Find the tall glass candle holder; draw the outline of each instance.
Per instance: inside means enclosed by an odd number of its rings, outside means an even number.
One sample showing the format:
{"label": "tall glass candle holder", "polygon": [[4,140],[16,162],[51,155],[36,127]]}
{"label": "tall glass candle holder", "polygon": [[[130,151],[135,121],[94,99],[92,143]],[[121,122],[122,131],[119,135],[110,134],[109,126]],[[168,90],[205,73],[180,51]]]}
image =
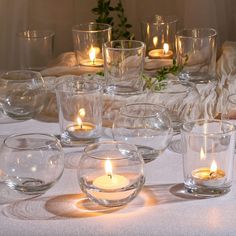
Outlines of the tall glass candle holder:
{"label": "tall glass candle holder", "polygon": [[102,99],[101,86],[94,82],[86,82],[75,76],[60,84],[56,88],[56,92],[57,100],[59,111],[59,121],[61,132],[61,140],[64,145],[72,146],[83,145],[97,141],[101,135],[102,123]]}
{"label": "tall glass candle holder", "polygon": [[111,40],[111,26],[107,24],[97,23],[90,22],[90,23],[81,24],[73,26],[72,31],[73,37],[74,49],[78,63],[83,66],[102,67],[103,65],[102,47],[103,43],[107,42]]}
{"label": "tall glass candle holder", "polygon": [[143,40],[146,44],[147,48],[147,55],[149,58],[156,59],[169,59],[173,58],[175,51],[175,37],[177,25],[177,18],[174,16],[155,15],[154,17],[149,18],[146,20],[142,22],[142,34]]}
{"label": "tall glass candle holder", "polygon": [[219,120],[197,120],[195,121],[184,123],[181,133],[183,146],[184,176],[184,184],[187,191],[188,192],[198,196],[210,197],[211,196],[217,196],[229,192],[232,184],[235,137],[235,126],[230,122]]}
{"label": "tall glass candle holder", "polygon": [[91,200],[101,205],[109,207],[120,206],[126,204],[135,198],[142,188],[144,182],[143,161],[136,147],[127,143],[111,141],[105,141],[96,144],[92,144],[86,147],[84,154],[81,158],[78,167],[78,178],[81,189],[88,197]]}

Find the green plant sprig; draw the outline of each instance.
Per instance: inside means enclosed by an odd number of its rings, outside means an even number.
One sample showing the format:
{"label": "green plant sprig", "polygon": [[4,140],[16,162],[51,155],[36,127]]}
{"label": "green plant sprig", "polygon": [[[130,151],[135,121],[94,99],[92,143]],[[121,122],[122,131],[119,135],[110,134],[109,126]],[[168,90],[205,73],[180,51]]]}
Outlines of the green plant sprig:
{"label": "green plant sprig", "polygon": [[[97,23],[106,23],[111,25],[112,27],[112,38],[113,40],[120,39],[134,39],[134,35],[128,30],[132,27],[132,25],[128,23],[127,16],[126,18],[125,13],[123,5],[121,0],[118,0],[117,5],[113,6],[111,4],[111,0],[98,0],[97,3],[97,7],[96,7],[92,9],[92,13],[98,16],[96,20]],[[116,15],[118,20],[117,24],[115,23],[113,11]]]}

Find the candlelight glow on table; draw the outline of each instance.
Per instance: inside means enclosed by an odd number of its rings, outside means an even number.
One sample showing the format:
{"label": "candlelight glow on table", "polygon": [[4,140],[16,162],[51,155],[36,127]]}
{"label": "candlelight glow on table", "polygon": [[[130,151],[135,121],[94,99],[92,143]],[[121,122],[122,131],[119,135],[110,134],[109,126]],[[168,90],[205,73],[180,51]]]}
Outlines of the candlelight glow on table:
{"label": "candlelight glow on table", "polygon": [[87,195],[89,199],[99,204],[110,207],[124,205],[131,201],[139,192],[144,184],[143,163],[142,159],[135,146],[120,142],[109,141],[99,143],[90,145],[85,148],[84,155],[81,157],[78,168],[78,178],[80,185],[82,191]]}
{"label": "candlelight glow on table", "polygon": [[206,197],[218,196],[229,192],[232,184],[234,151],[235,143],[235,129],[234,125],[226,121],[216,120],[198,120],[190,122],[186,122],[183,126],[181,133],[183,146],[184,174],[184,184],[187,192],[194,194],[194,195]]}

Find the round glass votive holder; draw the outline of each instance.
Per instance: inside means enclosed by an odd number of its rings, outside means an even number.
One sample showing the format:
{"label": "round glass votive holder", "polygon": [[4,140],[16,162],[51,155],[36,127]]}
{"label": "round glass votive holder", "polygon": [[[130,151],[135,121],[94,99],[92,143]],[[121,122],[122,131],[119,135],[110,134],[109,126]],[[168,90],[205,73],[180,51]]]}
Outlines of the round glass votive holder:
{"label": "round glass votive holder", "polygon": [[235,126],[229,122],[221,120],[197,120],[195,121],[185,123],[181,131],[181,135],[183,146],[183,159],[184,183],[186,191],[197,196],[206,197],[215,197],[229,192],[232,184],[233,172],[234,147],[235,143]]}
{"label": "round glass votive holder", "polygon": [[14,71],[10,71],[0,75],[0,103],[5,113],[10,117],[17,120],[26,120],[30,119],[34,117],[39,113],[40,113],[44,106],[45,97],[45,90],[44,92],[45,86],[44,81],[40,73],[38,72],[27,70],[18,70]]}
{"label": "round glass votive holder", "polygon": [[175,36],[177,27],[177,23],[178,21],[176,17],[177,16],[165,15],[155,15],[152,17],[148,18],[144,21],[141,23],[142,29],[142,36],[143,40],[146,44],[147,48],[147,56],[152,59],[170,59],[174,57],[175,55]]}
{"label": "round glass votive holder", "polygon": [[186,80],[199,83],[204,83],[207,81],[215,80],[216,60],[217,45],[216,44],[217,33],[215,29],[209,28],[193,28],[191,29],[184,29],[177,32],[176,37],[176,54],[177,62],[180,66],[184,66],[182,70],[179,74],[179,79]]}
{"label": "round glass votive holder", "polygon": [[142,79],[144,63],[145,53],[146,47],[144,43],[140,41],[130,40],[116,40],[108,42],[103,45],[104,63],[104,71],[106,83],[106,93],[113,95],[133,95],[143,93],[143,79]]}
{"label": "round glass votive holder", "polygon": [[83,80],[77,76],[72,76],[72,77],[61,83],[56,86],[56,94],[59,113],[59,122],[61,133],[61,141],[64,145],[69,146],[82,146],[91,143],[96,142],[100,138],[102,129],[102,110],[103,108],[101,87],[98,83],[94,82],[87,82]]}
{"label": "round glass votive holder", "polygon": [[55,136],[47,134],[37,133],[28,133],[24,134],[20,134],[12,135],[6,138],[1,146],[0,153],[0,160],[1,180],[10,188],[25,194],[34,195],[42,194],[54,185],[60,178],[64,169],[64,154],[59,140]]}
{"label": "round glass votive holder", "polygon": [[88,197],[91,201],[107,207],[114,207],[124,205],[134,199],[141,190],[145,180],[143,170],[143,161],[136,147],[127,143],[111,141],[105,141],[96,144],[92,144],[86,147],[84,153],[79,162],[78,169],[78,178],[81,189]]}
{"label": "round glass votive holder", "polygon": [[103,43],[107,42],[111,40],[111,26],[107,24],[90,22],[91,23],[86,23],[73,26],[72,31],[74,47],[74,49],[78,63],[83,66],[102,67],[103,65],[102,47]]}
{"label": "round glass votive holder", "polygon": [[128,104],[120,108],[120,112],[116,116],[113,123],[112,132],[114,140],[121,141],[131,144],[136,145],[144,161],[147,162],[154,160],[158,156],[166,149],[170,142],[172,137],[172,127],[170,119],[167,112],[167,109],[161,106],[156,105],[149,103],[134,103],[132,104]]}

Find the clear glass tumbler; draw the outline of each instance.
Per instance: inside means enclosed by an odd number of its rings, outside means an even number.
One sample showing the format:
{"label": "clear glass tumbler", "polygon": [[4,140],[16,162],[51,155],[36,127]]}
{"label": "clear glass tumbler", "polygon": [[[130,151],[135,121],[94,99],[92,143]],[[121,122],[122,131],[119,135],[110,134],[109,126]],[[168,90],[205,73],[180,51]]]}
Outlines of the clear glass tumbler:
{"label": "clear glass tumbler", "polygon": [[178,64],[183,66],[183,70],[179,74],[180,79],[194,81],[199,82],[203,82],[208,81],[214,79],[216,66],[216,56],[217,48],[216,41],[217,33],[215,29],[209,28],[194,28],[192,29],[184,29],[177,32],[176,37],[176,48],[177,60]]}
{"label": "clear glass tumbler", "polygon": [[126,142],[131,144],[136,145],[144,160],[146,162],[150,161],[154,159],[158,156],[166,149],[170,142],[172,137],[172,128],[170,119],[167,112],[166,108],[149,103],[136,103],[132,104],[128,104],[120,108],[120,111],[115,118],[113,124],[112,132],[114,140]]}
{"label": "clear glass tumbler", "polygon": [[27,134],[19,134],[10,136],[5,139],[0,150],[0,160],[1,180],[5,182],[10,188],[26,194],[35,195],[42,194],[54,185],[58,181],[62,174],[64,169],[64,156],[62,148],[58,139],[52,135],[37,133],[29,133]]}
{"label": "clear glass tumbler", "polygon": [[112,207],[124,205],[134,199],[141,190],[145,180],[143,169],[143,161],[136,147],[127,143],[111,141],[105,141],[96,144],[92,144],[86,147],[84,153],[79,162],[78,169],[78,178],[81,189],[88,197],[91,200],[103,206]]}
{"label": "clear glass tumbler", "polygon": [[107,24],[90,22],[90,23],[81,24],[73,26],[72,31],[74,47],[74,49],[78,63],[81,65],[86,66],[93,66],[97,67],[99,66],[103,66],[102,46],[102,44],[111,40],[111,26]]}
{"label": "clear glass tumbler", "polygon": [[144,21],[143,21],[141,25],[142,27],[142,36],[143,40],[146,44],[147,48],[147,55],[149,58],[156,59],[168,59],[172,58],[175,54],[175,36],[177,28],[177,24],[178,20],[175,16],[167,15],[155,15],[152,17],[148,18]]}
{"label": "clear glass tumbler", "polygon": [[83,145],[90,143],[95,142],[100,138],[102,129],[102,110],[103,108],[101,86],[95,82],[87,82],[83,80],[77,76],[72,76],[72,77],[61,83],[56,86],[56,94],[59,113],[59,121],[61,132],[61,140],[64,145],[72,146]]}
{"label": "clear glass tumbler", "polygon": [[44,92],[45,86],[44,81],[40,73],[38,72],[26,70],[20,70],[18,71],[11,71],[4,73],[0,75],[0,102],[5,113],[10,117],[17,120],[25,120],[30,119],[34,117],[42,110],[44,106],[45,97],[45,90]]}
{"label": "clear glass tumbler", "polygon": [[204,197],[217,196],[229,192],[232,184],[233,172],[234,149],[235,145],[235,126],[230,122],[219,120],[195,120],[197,121],[186,122],[183,126],[181,133],[183,148],[183,158],[184,180],[184,184],[187,192],[192,193],[195,195]]}
{"label": "clear glass tumbler", "polygon": [[53,58],[54,46],[54,40],[55,34],[53,31],[49,30],[26,30],[28,31],[23,31],[18,33],[20,54],[20,68],[23,69],[27,69],[39,71],[45,68]]}
{"label": "clear glass tumbler", "polygon": [[110,94],[127,95],[137,94],[142,93],[143,89],[143,82],[142,78],[144,62],[146,48],[144,43],[140,41],[128,40],[116,40],[109,42],[105,43],[103,47],[104,61],[104,71],[106,82],[106,92]]}

